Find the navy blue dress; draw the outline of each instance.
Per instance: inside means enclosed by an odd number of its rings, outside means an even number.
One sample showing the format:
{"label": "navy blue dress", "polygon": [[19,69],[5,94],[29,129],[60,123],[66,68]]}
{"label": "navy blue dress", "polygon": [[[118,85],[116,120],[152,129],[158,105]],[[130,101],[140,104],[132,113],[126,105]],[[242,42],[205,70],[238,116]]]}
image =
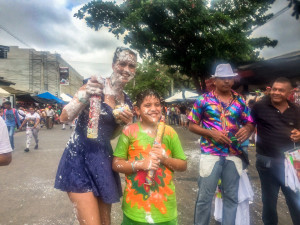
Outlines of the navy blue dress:
{"label": "navy blue dress", "polygon": [[[76,126],[75,131],[70,138],[65,149],[59,164],[56,176],[55,184],[55,188],[68,192],[80,193],[93,192],[94,195],[101,198],[107,204],[118,202],[122,194],[121,184],[119,174],[112,170],[113,151],[110,142],[110,140],[114,132],[118,125],[116,123],[112,113],[112,108],[102,101],[101,106],[101,114],[99,120],[99,128],[97,140],[88,139],[87,134],[88,112],[82,112],[79,116]],[[132,103],[126,94],[125,97],[125,102],[132,110]]]}

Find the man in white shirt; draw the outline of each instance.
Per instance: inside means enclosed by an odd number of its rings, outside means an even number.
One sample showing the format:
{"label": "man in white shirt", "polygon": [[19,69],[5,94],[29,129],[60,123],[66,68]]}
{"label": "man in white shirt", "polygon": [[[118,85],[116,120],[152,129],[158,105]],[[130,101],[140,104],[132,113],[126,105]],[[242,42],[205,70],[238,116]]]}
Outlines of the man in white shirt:
{"label": "man in white shirt", "polygon": [[46,111],[47,118],[46,119],[46,125],[47,129],[52,129],[54,121],[54,117],[55,113],[51,106],[48,106],[45,111]]}
{"label": "man in white shirt", "polygon": [[0,166],[2,166],[9,165],[12,159],[12,153],[11,155],[12,150],[9,139],[7,126],[1,116],[0,118]]}
{"label": "man in white shirt", "polygon": [[40,117],[33,107],[30,107],[29,109],[29,113],[27,114],[26,115],[25,119],[19,129],[21,130],[25,123],[27,124],[26,131],[26,138],[27,136],[26,143],[26,147],[24,151],[29,153],[29,149],[32,137],[33,136],[35,140],[36,145],[35,145],[34,149],[38,149],[38,135],[39,129]]}

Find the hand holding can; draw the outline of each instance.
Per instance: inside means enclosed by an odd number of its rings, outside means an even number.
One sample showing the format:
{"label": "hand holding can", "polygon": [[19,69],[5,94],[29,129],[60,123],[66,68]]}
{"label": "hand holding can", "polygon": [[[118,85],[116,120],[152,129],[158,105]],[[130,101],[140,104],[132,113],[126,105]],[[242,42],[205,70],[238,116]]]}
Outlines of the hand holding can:
{"label": "hand holding can", "polygon": [[[164,118],[162,117],[159,123],[157,128],[157,132],[156,137],[154,143],[155,144],[161,145],[164,132],[165,126]],[[153,184],[153,180],[155,173],[155,171],[153,170],[149,170],[146,177],[145,184],[147,185],[151,185]]]}
{"label": "hand holding can", "polygon": [[[89,120],[88,122],[87,133],[87,137],[91,139],[96,139],[98,136],[98,127],[99,119],[101,111],[101,98],[100,94],[103,92],[95,92],[93,94],[93,90],[89,90],[90,93],[92,94],[90,98]],[[104,83],[102,78],[98,76],[97,80],[99,84],[103,84]],[[93,87],[89,89],[91,89],[94,87],[92,85],[89,85]],[[97,90],[96,88],[95,91]]]}

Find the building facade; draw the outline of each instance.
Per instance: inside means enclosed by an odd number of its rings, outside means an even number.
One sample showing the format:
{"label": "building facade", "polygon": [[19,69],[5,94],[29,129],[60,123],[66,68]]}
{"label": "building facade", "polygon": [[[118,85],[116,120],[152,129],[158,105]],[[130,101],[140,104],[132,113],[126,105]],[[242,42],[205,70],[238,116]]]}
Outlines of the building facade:
{"label": "building facade", "polygon": [[[37,51],[33,49],[25,49],[14,46],[10,46],[8,50],[6,49],[6,54],[0,54],[0,76],[7,80],[16,83],[13,88],[37,94],[47,91],[59,97],[63,93],[68,94],[73,96],[78,88],[82,86],[83,77],[58,54],[51,54],[50,52],[42,51]],[[68,82],[61,82],[62,75],[68,77]]]}

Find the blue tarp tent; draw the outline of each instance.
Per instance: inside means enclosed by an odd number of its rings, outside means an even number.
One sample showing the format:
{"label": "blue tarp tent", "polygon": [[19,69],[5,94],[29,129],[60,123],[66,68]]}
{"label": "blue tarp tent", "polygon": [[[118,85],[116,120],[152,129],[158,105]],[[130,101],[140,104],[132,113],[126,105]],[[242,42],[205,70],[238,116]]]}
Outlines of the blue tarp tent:
{"label": "blue tarp tent", "polygon": [[36,96],[39,96],[37,97],[48,99],[54,100],[59,104],[67,104],[67,103],[57,97],[53,95],[49,92],[45,92]]}

